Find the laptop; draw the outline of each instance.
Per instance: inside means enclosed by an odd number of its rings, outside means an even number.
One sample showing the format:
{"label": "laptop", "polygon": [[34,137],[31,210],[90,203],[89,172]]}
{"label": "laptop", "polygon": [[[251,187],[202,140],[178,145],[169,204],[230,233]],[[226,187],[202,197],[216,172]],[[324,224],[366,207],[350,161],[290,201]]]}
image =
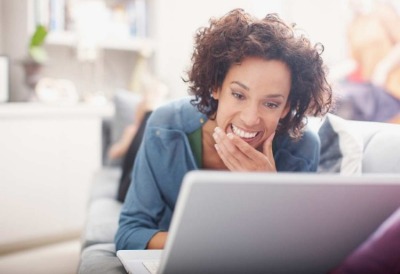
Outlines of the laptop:
{"label": "laptop", "polygon": [[171,222],[168,239],[164,250],[121,250],[116,253],[127,272],[136,274],[149,273],[147,263],[159,262],[157,274],[236,273],[327,273],[338,265],[376,230],[400,205],[400,174],[373,174],[353,176],[346,176],[335,174],[273,173],[209,171],[192,171],[185,176]]}

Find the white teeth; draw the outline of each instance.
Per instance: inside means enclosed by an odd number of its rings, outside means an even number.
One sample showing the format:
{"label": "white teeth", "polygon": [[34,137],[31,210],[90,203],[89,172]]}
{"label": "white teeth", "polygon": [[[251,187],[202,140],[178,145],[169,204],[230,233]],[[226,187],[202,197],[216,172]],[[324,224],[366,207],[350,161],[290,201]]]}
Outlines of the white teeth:
{"label": "white teeth", "polygon": [[257,135],[257,132],[246,132],[238,128],[232,124],[232,126],[231,127],[234,134],[242,138],[248,138],[246,139],[253,138]]}

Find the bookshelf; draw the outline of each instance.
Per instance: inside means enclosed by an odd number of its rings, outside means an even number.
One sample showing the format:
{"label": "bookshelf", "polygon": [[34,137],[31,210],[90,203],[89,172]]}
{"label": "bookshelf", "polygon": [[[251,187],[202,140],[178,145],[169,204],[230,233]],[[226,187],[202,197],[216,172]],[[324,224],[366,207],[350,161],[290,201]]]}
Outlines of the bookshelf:
{"label": "bookshelf", "polygon": [[147,0],[94,0],[33,0],[33,13],[31,25],[35,26],[39,24],[43,25],[49,30],[49,34],[46,43],[52,46],[62,46],[75,47],[82,43],[89,43],[99,48],[116,50],[131,51],[152,50],[152,43],[148,36],[148,21]]}
{"label": "bookshelf", "polygon": [[[169,57],[174,55],[171,50],[177,52],[181,55],[182,48],[177,41],[183,40],[178,37],[171,38],[170,32],[177,27],[179,13],[173,10],[177,4],[169,5],[166,1],[156,0],[146,0],[145,31],[145,37],[131,35],[123,39],[104,39],[99,47],[103,50],[105,72],[105,76],[102,84],[105,88],[107,93],[111,95],[115,89],[129,88],[133,70],[139,53],[143,51],[152,51],[149,63],[150,67],[155,75],[163,79],[176,79],[180,84],[180,77],[175,75],[171,77],[168,72],[173,71]],[[35,0],[0,0],[0,54],[7,55],[10,61],[10,78],[9,101],[14,102],[26,101],[29,93],[24,83],[24,74],[20,62],[26,55],[29,39],[34,31],[37,22],[48,23],[49,15],[45,15],[50,11],[48,3]],[[65,78],[76,82],[81,86],[87,80],[82,80],[82,70],[89,66],[80,64],[76,61],[78,35],[74,24],[64,24],[64,29],[52,29],[46,40],[46,48],[49,54],[49,63],[44,72],[45,76]],[[73,4],[94,0],[55,0]],[[163,52],[162,67],[159,66],[160,60],[160,48],[163,48]],[[96,0],[110,3],[118,0]],[[167,47],[173,44],[173,48],[165,48],[164,43]],[[124,2],[135,0],[119,0]],[[173,0],[178,2],[180,6],[180,0]],[[190,32],[189,41],[192,34]]]}
{"label": "bookshelf", "polygon": [[135,66],[140,55],[146,53],[148,57],[150,66],[154,66],[155,45],[152,37],[154,30],[152,8],[157,0],[9,0],[0,0],[0,6],[1,54],[8,56],[10,61],[10,81],[9,102],[27,101],[29,91],[24,82],[24,75],[21,62],[26,56],[29,40],[37,24],[43,24],[48,28],[49,32],[45,42],[45,47],[50,59],[42,71],[42,77],[71,80],[75,84],[80,96],[98,91],[110,100],[117,89],[130,89]]}

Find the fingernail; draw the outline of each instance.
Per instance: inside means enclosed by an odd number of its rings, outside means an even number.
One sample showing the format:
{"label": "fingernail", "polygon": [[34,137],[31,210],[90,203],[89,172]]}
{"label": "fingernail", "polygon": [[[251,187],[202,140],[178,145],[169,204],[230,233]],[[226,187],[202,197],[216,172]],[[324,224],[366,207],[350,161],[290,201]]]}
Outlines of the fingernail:
{"label": "fingernail", "polygon": [[216,140],[218,139],[218,134],[216,132],[212,134],[212,135],[215,141]]}
{"label": "fingernail", "polygon": [[228,133],[227,136],[229,139],[233,139],[233,137],[234,137],[232,133]]}
{"label": "fingernail", "polygon": [[217,133],[220,133],[221,131],[222,130],[218,127],[217,127],[213,130]]}

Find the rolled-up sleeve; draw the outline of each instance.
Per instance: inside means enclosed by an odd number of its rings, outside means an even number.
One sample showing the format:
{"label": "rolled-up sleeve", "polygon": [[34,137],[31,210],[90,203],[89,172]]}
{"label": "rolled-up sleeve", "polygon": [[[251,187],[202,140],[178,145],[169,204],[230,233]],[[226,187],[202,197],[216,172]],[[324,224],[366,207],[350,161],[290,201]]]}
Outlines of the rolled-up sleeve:
{"label": "rolled-up sleeve", "polygon": [[[124,249],[145,249],[150,239],[160,230],[159,225],[162,214],[165,210],[166,205],[162,198],[157,185],[151,159],[144,143],[139,150],[132,176],[132,181],[130,186],[123,206],[121,211],[118,230],[115,237],[115,241],[117,250]],[[143,141],[146,142],[146,136]]]}

